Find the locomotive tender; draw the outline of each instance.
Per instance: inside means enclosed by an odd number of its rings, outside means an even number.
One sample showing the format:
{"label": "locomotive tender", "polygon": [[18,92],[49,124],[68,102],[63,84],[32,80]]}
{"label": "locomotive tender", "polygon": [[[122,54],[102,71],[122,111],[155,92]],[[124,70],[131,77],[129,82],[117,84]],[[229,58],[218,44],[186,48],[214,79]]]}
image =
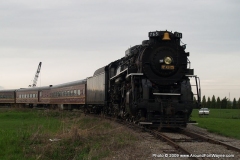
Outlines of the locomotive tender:
{"label": "locomotive tender", "polygon": [[[190,62],[188,59],[189,53],[185,51],[186,45],[181,45],[182,34],[178,32],[159,31],[149,32],[149,40],[143,41],[141,45],[137,45],[130,48],[126,51],[124,57],[109,64],[95,71],[92,77],[88,77],[87,79],[48,87],[38,87],[30,89],[6,90],[9,92],[0,91],[0,103],[7,103],[1,97],[6,93],[16,100],[14,102],[11,98],[11,103],[28,103],[34,105],[38,105],[42,104],[41,98],[43,88],[48,93],[45,101],[47,106],[57,106],[63,108],[83,107],[85,112],[91,112],[100,113],[117,117],[138,123],[144,125],[148,125],[156,127],[185,127],[188,121],[193,108],[200,104],[200,89],[199,78],[193,74],[193,69],[190,69]],[[190,81],[191,77],[195,78],[196,94],[192,92]],[[24,91],[32,91],[28,93],[19,94]],[[34,102],[27,100],[31,98],[36,100]],[[194,95],[198,98],[194,101]],[[37,92],[31,92],[35,89]]]}

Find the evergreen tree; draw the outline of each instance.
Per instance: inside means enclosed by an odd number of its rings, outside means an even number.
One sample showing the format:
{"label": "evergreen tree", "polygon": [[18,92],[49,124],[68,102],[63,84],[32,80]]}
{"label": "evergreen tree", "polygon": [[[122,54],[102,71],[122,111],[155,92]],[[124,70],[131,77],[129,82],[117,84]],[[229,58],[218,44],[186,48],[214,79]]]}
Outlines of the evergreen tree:
{"label": "evergreen tree", "polygon": [[235,98],[234,97],[233,102],[232,109],[237,109],[237,103]]}
{"label": "evergreen tree", "polygon": [[228,100],[227,98],[227,107],[228,109],[232,109],[232,103],[229,98]]}
{"label": "evergreen tree", "polygon": [[202,106],[203,108],[206,107],[206,101],[205,94],[202,99]]}
{"label": "evergreen tree", "polygon": [[216,104],[216,108],[221,108],[221,101],[219,97],[218,96]]}
{"label": "evergreen tree", "polygon": [[216,100],[214,94],[212,97],[211,106],[212,108],[216,108]]}
{"label": "evergreen tree", "polygon": [[211,102],[210,97],[208,97],[207,104],[207,108],[211,108]]}
{"label": "evergreen tree", "polygon": [[221,102],[221,107],[222,109],[226,109],[228,104],[228,99],[226,97],[222,99]]}

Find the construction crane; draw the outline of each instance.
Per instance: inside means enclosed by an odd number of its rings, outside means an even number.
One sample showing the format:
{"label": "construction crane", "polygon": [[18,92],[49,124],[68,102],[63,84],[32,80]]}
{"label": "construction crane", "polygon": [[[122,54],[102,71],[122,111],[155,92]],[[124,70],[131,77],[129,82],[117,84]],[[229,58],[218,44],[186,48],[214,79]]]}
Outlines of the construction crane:
{"label": "construction crane", "polygon": [[32,85],[29,85],[29,87],[36,87],[37,83],[37,82],[41,68],[41,66],[42,62],[39,63],[35,76],[34,75],[34,79]]}

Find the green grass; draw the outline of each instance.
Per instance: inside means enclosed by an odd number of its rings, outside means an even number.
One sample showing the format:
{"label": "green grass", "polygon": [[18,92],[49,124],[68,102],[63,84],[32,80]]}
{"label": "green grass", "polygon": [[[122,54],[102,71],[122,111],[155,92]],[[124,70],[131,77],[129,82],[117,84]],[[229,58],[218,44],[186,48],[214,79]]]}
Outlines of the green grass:
{"label": "green grass", "polygon": [[60,123],[57,119],[53,118],[46,114],[44,114],[44,117],[40,112],[33,110],[10,110],[2,109],[0,112],[0,143],[0,159],[26,159],[25,154],[25,153],[29,151],[29,145],[34,144],[32,143],[37,143],[37,141],[32,141],[31,139],[34,134],[43,134],[47,132],[54,133],[58,132],[57,131],[57,126],[61,125],[60,124]]}
{"label": "green grass", "polygon": [[240,110],[236,109],[210,109],[210,114],[207,116],[199,116],[198,114],[198,110],[196,109],[194,109],[192,113],[191,120],[197,121],[198,125],[197,126],[207,129],[210,132],[216,133],[222,135],[234,138],[240,139]]}
{"label": "green grass", "polygon": [[[111,155],[113,152],[123,148],[135,145],[138,139],[138,137],[122,127],[123,126],[117,126],[112,122],[102,119],[85,116],[79,112],[54,111],[26,109],[0,109],[0,160],[8,159],[17,160],[26,159],[92,159],[96,160],[104,158]],[[48,139],[53,139],[55,138],[59,140],[53,142]]]}

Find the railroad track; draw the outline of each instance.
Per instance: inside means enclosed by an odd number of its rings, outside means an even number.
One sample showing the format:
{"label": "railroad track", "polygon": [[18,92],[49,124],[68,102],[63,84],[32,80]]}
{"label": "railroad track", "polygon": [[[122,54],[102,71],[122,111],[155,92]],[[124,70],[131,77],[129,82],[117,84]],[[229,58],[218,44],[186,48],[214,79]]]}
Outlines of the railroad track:
{"label": "railroad track", "polygon": [[[176,149],[178,151],[183,154],[187,155],[191,155],[191,152],[190,152],[180,145],[174,141],[177,139],[174,139],[164,134],[163,133],[156,130],[146,130],[155,136],[156,138],[160,138],[161,140],[165,141],[170,145]],[[185,139],[181,138],[181,139],[178,140],[180,141],[187,141],[187,139]],[[194,159],[194,160],[198,158],[192,157],[190,157],[190,159]],[[177,156],[180,154],[175,155]]]}
{"label": "railroad track", "polygon": [[[187,158],[195,160],[204,159],[212,159],[221,158],[226,159],[229,158],[225,156],[229,156],[232,159],[240,159],[240,148],[235,147],[230,145],[199,134],[197,133],[191,132],[184,129],[180,129],[176,131],[170,130],[160,131],[152,129],[148,129],[140,125],[131,123],[132,122],[125,121],[115,118],[104,116],[105,117],[100,116],[103,118],[107,119],[111,121],[114,121],[132,129],[139,132],[144,131],[144,132],[148,132],[153,135],[153,136],[166,142],[175,149],[176,153],[167,154],[171,156],[172,156],[172,158]],[[224,156],[226,157],[221,157]]]}
{"label": "railroad track", "polygon": [[[240,148],[235,147],[230,145],[213,139],[196,133],[185,130],[180,130],[177,132],[160,132],[156,130],[149,130],[149,132],[166,142],[180,152],[180,154],[177,154],[178,156],[187,157],[191,159],[201,159],[222,158],[228,158],[239,159],[240,157]],[[183,145],[186,144],[188,145]]]}
{"label": "railroad track", "polygon": [[201,135],[197,133],[192,132],[185,130],[181,130],[181,134],[182,133],[186,135],[194,138],[201,139],[203,140],[211,143],[220,145],[225,147],[229,150],[232,150],[240,153],[240,148],[235,147],[230,145],[214,139]]}

